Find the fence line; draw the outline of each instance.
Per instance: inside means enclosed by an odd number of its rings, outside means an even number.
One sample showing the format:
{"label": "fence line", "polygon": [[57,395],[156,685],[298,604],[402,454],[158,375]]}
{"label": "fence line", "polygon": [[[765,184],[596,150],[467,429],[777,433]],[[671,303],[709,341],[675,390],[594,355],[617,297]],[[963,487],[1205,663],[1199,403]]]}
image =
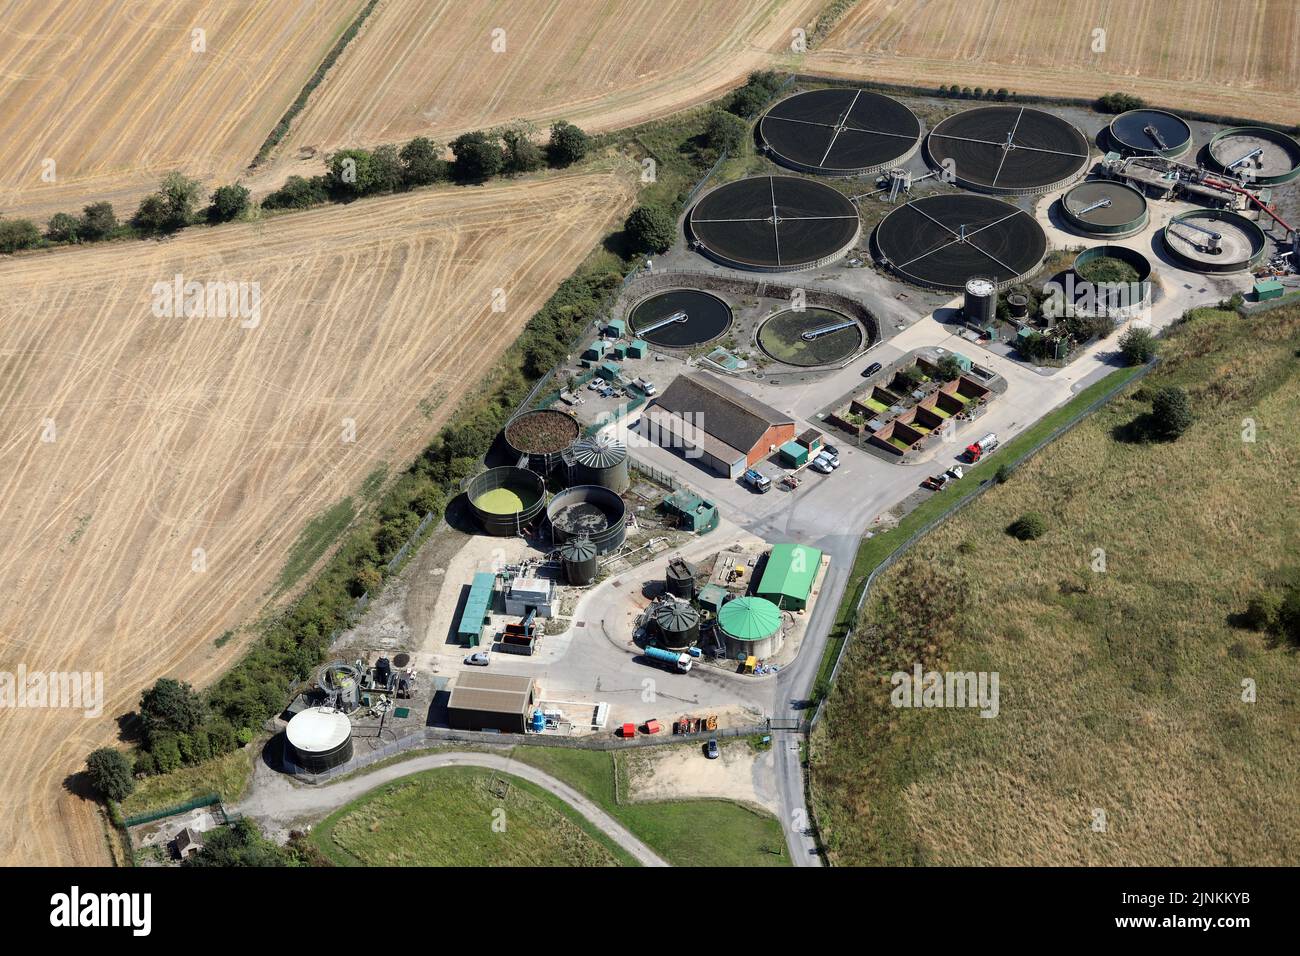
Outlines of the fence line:
{"label": "fence line", "polygon": [[185,802],[155,811],[124,818],[123,826],[127,828],[151,822],[194,809],[221,804],[221,797],[215,793],[193,798]]}
{"label": "fence line", "polygon": [[316,785],[324,784],[338,777],[347,775],[404,752],[428,749],[445,744],[465,743],[480,746],[538,746],[610,752],[683,743],[702,742],[712,738],[735,738],[777,732],[803,732],[808,728],[804,722],[790,728],[784,724],[776,726],[769,720],[761,723],[687,734],[670,734],[623,739],[601,734],[581,737],[566,737],[544,734],[523,734],[464,731],[433,727],[425,727],[352,759],[346,763],[321,773],[313,774],[295,765],[286,757],[282,758],[282,769],[301,782]]}

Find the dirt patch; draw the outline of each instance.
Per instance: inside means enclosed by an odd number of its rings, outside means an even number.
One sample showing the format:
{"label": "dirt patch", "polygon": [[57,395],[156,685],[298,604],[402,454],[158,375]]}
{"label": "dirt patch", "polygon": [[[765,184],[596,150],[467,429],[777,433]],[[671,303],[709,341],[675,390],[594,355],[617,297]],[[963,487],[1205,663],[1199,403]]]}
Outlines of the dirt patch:
{"label": "dirt patch", "polygon": [[702,742],[671,747],[651,748],[623,755],[628,777],[628,799],[635,801],[655,801],[694,798],[716,798],[743,801],[776,810],[776,802],[759,790],[755,777],[761,773],[760,762],[769,760],[770,751],[757,751],[745,739],[723,741],[718,759],[707,759]]}

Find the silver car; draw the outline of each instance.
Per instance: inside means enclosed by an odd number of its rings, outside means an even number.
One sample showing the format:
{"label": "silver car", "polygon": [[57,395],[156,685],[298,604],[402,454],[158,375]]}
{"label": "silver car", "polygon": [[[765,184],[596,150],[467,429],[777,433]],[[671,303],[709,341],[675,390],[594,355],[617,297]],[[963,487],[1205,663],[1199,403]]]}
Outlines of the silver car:
{"label": "silver car", "polygon": [[465,665],[480,666],[488,666],[490,659],[489,652],[484,651],[480,651],[467,656],[464,660]]}

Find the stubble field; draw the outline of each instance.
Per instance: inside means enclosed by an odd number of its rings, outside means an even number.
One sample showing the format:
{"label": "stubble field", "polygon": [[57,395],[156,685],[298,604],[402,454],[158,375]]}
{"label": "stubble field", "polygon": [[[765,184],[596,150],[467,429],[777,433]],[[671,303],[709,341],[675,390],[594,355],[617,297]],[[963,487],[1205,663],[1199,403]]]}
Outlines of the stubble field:
{"label": "stubble field", "polygon": [[[310,520],[351,494],[384,463],[399,467],[412,458],[518,334],[529,317],[633,203],[636,177],[621,165],[474,188],[446,188],[336,206],[245,224],[191,231],[163,243],[132,242],[0,261],[0,500],[6,597],[0,605],[0,670],[104,672],[107,702],[103,715],[90,721],[69,710],[8,710],[0,714],[5,746],[0,768],[0,863],[79,864],[106,862],[106,844],[91,802],[65,791],[65,778],[79,770],[88,751],[115,739],[115,717],[135,707],[141,687],[166,674],[202,685],[217,676],[243,649],[239,639],[216,646],[213,640],[253,618],[271,595],[292,546]],[[261,316],[255,329],[237,318],[156,318],[152,287],[179,274],[186,280],[259,283]]]}
{"label": "stubble field", "polygon": [[[357,0],[16,0],[5,4],[0,20],[0,207],[0,215],[31,217],[41,225],[55,211],[79,212],[86,202],[113,201],[120,217],[132,213],[135,202],[167,172],[175,168],[208,183],[234,181],[360,6]],[[195,50],[195,30],[202,30],[201,51]],[[46,159],[54,162],[51,182]]]}
{"label": "stubble field", "polygon": [[[861,0],[804,62],[806,71],[926,86],[954,83],[1052,95],[1094,96],[1115,90],[1131,92],[1164,106],[1262,118],[1289,123],[1300,121],[1300,108],[1294,93],[1300,81],[1300,6],[1287,0],[1246,0],[1229,4],[1213,0],[1127,0],[1121,4],[1103,0],[1017,0],[1013,3],[1000,0]],[[1093,51],[1096,29],[1105,30],[1105,51]]]}

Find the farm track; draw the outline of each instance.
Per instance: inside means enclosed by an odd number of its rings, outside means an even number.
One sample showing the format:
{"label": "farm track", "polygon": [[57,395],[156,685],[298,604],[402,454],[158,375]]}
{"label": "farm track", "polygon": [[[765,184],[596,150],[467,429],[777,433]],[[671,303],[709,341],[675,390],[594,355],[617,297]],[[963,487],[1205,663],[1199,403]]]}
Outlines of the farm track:
{"label": "farm track", "polygon": [[[1117,90],[1134,93],[1162,106],[1295,123],[1300,120],[1300,107],[1293,92],[1300,84],[1300,6],[1281,0],[1246,0],[1228,7],[1213,0],[1187,0],[1176,5],[1154,0],[1113,3],[1106,0],[1082,0],[1064,5],[1057,0],[1018,0],[1013,5],[992,0],[861,0],[802,64],[805,72],[932,87],[941,83],[1009,89],[1021,93],[1090,97]],[[1092,52],[1096,28],[1105,29],[1105,52]]]}
{"label": "farm track", "polygon": [[[107,862],[105,839],[92,803],[64,789],[89,750],[115,740],[114,718],[133,709],[141,689],[163,674],[206,685],[239,657],[247,635],[215,648],[214,638],[255,618],[272,593],[290,547],[310,520],[350,494],[383,462],[398,469],[419,451],[514,339],[532,313],[631,205],[636,187],[632,170],[621,167],[469,187],[424,191],[182,234],[163,243],[127,242],[0,261],[0,500],[7,596],[0,608],[0,670],[103,671],[107,698],[103,715],[90,721],[69,710],[10,710],[0,713],[6,747],[0,775],[0,864],[87,864]],[[189,279],[260,283],[262,315],[257,328],[242,328],[238,318],[154,318],[151,288],[177,274]],[[345,418],[356,422],[356,442],[340,441]],[[506,312],[491,311],[496,289],[504,289]],[[206,571],[192,571],[196,547],[205,551]],[[45,420],[54,421],[55,441],[40,441]],[[425,399],[437,405],[428,417],[416,407]]]}
{"label": "farm track", "polygon": [[[0,212],[7,217],[27,216],[41,224],[56,211],[78,212],[87,202],[111,201],[123,219],[168,170],[178,169],[211,185],[236,179],[359,6],[358,0],[106,0],[18,0],[5,5],[0,31]],[[204,52],[191,51],[193,29],[203,29]],[[54,160],[54,182],[42,180],[45,159]]]}

